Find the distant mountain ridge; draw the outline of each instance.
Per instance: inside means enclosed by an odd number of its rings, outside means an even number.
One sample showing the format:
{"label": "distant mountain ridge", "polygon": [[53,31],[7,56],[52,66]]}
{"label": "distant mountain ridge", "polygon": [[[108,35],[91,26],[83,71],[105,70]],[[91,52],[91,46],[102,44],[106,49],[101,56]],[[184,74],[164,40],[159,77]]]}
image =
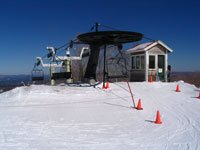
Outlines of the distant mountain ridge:
{"label": "distant mountain ridge", "polygon": [[29,75],[0,75],[0,86],[9,86],[14,85],[12,86],[16,85],[14,86],[21,84],[21,82],[27,83],[31,81],[31,76]]}
{"label": "distant mountain ridge", "polygon": [[[30,84],[32,82],[31,75],[25,75],[21,74],[23,75],[0,75],[0,87],[5,86],[19,86],[25,84]],[[45,80],[48,80],[49,78],[50,77],[45,75]]]}
{"label": "distant mountain ridge", "polygon": [[196,72],[172,72],[171,75],[171,79],[172,83],[174,81],[184,80],[182,81],[195,85],[196,87],[200,87],[200,72],[198,71]]}
{"label": "distant mountain ridge", "polygon": [[[24,84],[32,84],[31,75],[27,75],[21,74],[23,75],[0,75],[0,87],[13,86],[20,86]],[[200,87],[200,72],[171,72],[171,81],[177,81],[182,80],[189,83],[196,85],[198,87]],[[49,81],[49,75],[45,75],[45,81]]]}

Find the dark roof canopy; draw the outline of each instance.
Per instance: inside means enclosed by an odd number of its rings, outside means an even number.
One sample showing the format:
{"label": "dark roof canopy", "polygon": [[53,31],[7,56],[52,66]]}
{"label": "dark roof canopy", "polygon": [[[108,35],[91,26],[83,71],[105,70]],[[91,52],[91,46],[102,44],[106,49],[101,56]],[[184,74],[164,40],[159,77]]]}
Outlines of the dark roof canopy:
{"label": "dark roof canopy", "polygon": [[84,44],[89,44],[106,45],[114,45],[127,43],[132,42],[138,41],[142,39],[143,38],[143,34],[135,32],[125,31],[101,31],[97,32],[92,32],[81,34],[76,38],[80,39],[78,40]]}

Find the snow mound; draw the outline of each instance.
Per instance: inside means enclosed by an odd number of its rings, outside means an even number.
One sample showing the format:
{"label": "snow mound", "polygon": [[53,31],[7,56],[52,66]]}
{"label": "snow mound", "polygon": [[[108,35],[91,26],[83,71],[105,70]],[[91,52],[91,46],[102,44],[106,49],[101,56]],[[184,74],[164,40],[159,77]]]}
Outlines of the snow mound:
{"label": "snow mound", "polygon": [[[59,85],[55,86],[39,85],[34,85],[27,87],[20,87],[4,93],[0,94],[0,149],[10,150],[14,150],[18,149],[23,150],[42,150],[46,149],[50,150],[65,149],[74,150],[87,149],[91,150],[95,149],[120,150],[130,150],[134,149],[139,150],[150,149],[157,150],[164,149],[169,150],[200,149],[200,114],[199,116],[200,101],[197,97],[200,91],[193,85],[179,81],[180,82],[169,83],[155,82],[151,83],[141,82],[136,82],[130,83],[131,89],[134,95],[135,103],[141,98],[143,110],[139,110],[133,109],[133,105],[127,84],[126,82],[110,83],[110,89],[102,90],[102,83],[96,86],[92,86],[85,84]],[[161,115],[162,125],[155,124],[156,114],[157,109]],[[181,92],[175,92],[177,84],[179,84]]]}

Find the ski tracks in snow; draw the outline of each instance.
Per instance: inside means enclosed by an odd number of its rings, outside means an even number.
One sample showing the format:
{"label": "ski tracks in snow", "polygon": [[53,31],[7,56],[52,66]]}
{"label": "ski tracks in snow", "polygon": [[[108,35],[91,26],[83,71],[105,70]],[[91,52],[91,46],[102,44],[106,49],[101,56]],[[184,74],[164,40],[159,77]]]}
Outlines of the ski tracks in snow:
{"label": "ski tracks in snow", "polygon": [[[110,89],[102,90],[99,84],[97,88],[89,87],[65,87],[57,86],[53,87],[47,86],[34,86],[16,89],[10,93],[5,93],[8,95],[0,95],[0,150],[6,149],[13,150],[17,149],[24,150],[47,149],[51,150],[64,149],[74,149],[72,150],[87,149],[130,150],[134,149],[139,150],[146,150],[150,149],[157,150],[163,149],[168,150],[200,150],[200,121],[199,112],[200,102],[190,96],[193,92],[193,88],[186,84],[181,83],[182,92],[178,93],[175,92],[176,83],[131,83],[130,85],[134,95],[136,105],[141,97],[143,110],[141,111],[131,108],[132,102],[126,83],[122,83],[110,84]],[[162,125],[158,125],[154,124],[157,109],[161,114]],[[9,101],[5,101],[7,97]]]}

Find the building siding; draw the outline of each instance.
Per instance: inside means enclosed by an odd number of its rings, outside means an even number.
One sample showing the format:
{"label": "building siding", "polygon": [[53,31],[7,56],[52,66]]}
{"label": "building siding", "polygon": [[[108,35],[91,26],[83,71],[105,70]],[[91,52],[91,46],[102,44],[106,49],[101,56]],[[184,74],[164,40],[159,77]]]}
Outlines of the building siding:
{"label": "building siding", "polygon": [[137,55],[141,55],[146,53],[144,52],[134,52],[136,53],[131,53],[131,56]]}
{"label": "building siding", "polygon": [[145,81],[145,70],[131,70],[130,73],[130,81]]}
{"label": "building siding", "polygon": [[163,46],[159,45],[157,45],[153,47],[149,50],[149,55],[152,54],[162,54],[162,55],[166,54],[166,50]]}

